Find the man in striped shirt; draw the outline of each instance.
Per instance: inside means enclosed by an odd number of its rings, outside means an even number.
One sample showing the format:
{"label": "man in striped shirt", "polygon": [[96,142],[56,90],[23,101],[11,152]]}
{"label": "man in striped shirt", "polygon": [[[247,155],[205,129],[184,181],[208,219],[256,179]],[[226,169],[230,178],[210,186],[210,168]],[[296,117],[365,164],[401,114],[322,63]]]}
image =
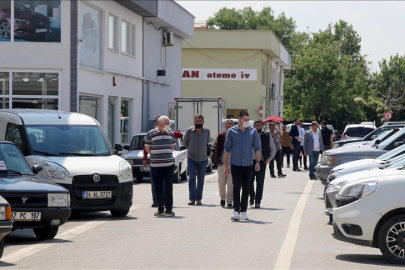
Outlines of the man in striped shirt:
{"label": "man in striped shirt", "polygon": [[[157,127],[149,131],[146,137],[145,144],[145,149],[150,155],[151,172],[158,202],[158,211],[153,215],[158,216],[173,216],[176,214],[172,211],[173,199],[173,186],[174,166],[173,151],[175,143],[175,139],[174,135],[170,130],[170,122],[168,116],[160,116],[157,123]],[[167,211],[163,211],[165,207]]]}

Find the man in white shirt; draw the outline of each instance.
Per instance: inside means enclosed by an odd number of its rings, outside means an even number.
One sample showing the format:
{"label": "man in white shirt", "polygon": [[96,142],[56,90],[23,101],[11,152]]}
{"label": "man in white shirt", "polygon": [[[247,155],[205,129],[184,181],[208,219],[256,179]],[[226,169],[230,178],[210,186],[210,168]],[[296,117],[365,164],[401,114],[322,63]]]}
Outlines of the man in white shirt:
{"label": "man in white shirt", "polygon": [[304,121],[300,120],[300,139],[301,139],[300,143],[300,148],[302,156],[302,157],[304,164],[304,170],[308,170],[307,163],[307,158],[304,154],[304,145],[305,129],[303,127],[303,122]]}
{"label": "man in white shirt", "polygon": [[311,129],[310,129],[305,133],[304,144],[304,154],[305,156],[309,155],[309,163],[310,161],[309,170],[309,174],[310,180],[316,180],[315,173],[315,167],[318,162],[320,152],[324,152],[325,151],[321,133],[318,129],[319,124],[315,121],[314,120],[311,124]]}

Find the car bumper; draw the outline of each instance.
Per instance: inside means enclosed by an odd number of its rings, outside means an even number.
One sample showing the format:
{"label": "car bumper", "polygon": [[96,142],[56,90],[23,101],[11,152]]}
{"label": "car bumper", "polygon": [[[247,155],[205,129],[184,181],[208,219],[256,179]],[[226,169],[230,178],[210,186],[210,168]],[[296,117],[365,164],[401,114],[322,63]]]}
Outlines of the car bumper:
{"label": "car bumper", "polygon": [[[360,199],[349,204],[337,208],[333,208],[332,212],[334,221],[334,228],[336,227],[333,237],[339,240],[359,245],[373,246],[373,241],[375,228],[377,224],[381,218],[381,215],[373,212],[363,206]],[[352,226],[353,225],[361,227],[361,235],[353,235],[344,230],[342,225],[346,226],[348,225]]]}
{"label": "car bumper", "polygon": [[17,212],[41,212],[41,220],[37,221],[14,221],[13,228],[14,229],[38,228],[46,227],[51,225],[52,220],[59,220],[59,225],[63,225],[69,217],[71,213],[71,208],[67,207],[60,208],[56,207],[42,208],[32,208],[34,207],[27,208],[13,207],[11,204],[12,211]]}
{"label": "car bumper", "polygon": [[0,241],[5,236],[12,230],[13,226],[13,221],[9,220],[3,220],[5,221],[0,221]]}
{"label": "car bumper", "polygon": [[324,165],[319,165],[315,167],[315,177],[321,181],[324,186],[325,184],[327,179],[330,173],[330,171],[336,166]]}
{"label": "car bumper", "polygon": [[[120,210],[124,210],[129,208],[132,206],[133,192],[133,185],[132,180],[128,182],[118,183],[116,185],[103,187],[102,184],[93,186],[95,187],[76,186],[73,184],[59,184],[69,190],[71,197],[71,209],[79,211],[97,211]],[[82,199],[82,191],[95,191],[112,191],[112,199]]]}
{"label": "car bumper", "polygon": [[324,209],[325,214],[329,215],[332,214],[332,209],[336,207],[336,203],[335,196],[336,195],[338,194],[339,190],[334,190],[332,191],[327,191],[325,194],[325,211]]}

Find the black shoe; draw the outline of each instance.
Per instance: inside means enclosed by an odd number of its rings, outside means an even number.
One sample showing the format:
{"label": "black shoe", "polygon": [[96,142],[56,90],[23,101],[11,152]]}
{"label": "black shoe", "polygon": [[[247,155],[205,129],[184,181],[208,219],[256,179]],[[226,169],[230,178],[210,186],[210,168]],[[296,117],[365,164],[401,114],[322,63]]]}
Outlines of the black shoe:
{"label": "black shoe", "polygon": [[233,208],[233,205],[231,204],[226,205],[229,207],[227,208]]}
{"label": "black shoe", "polygon": [[155,216],[164,216],[165,215],[164,211],[159,211],[159,210],[155,212],[154,215]]}
{"label": "black shoe", "polygon": [[275,178],[277,177],[273,174],[271,174],[272,179],[273,178]]}
{"label": "black shoe", "polygon": [[168,210],[163,214],[167,217],[171,217],[175,216],[175,214],[172,210]]}
{"label": "black shoe", "polygon": [[285,177],[286,175],[282,173],[280,173],[279,172],[278,177]]}
{"label": "black shoe", "polygon": [[195,205],[195,201],[189,201],[188,205]]}
{"label": "black shoe", "polygon": [[158,203],[156,202],[152,202],[154,203],[150,206],[154,208],[158,207]]}
{"label": "black shoe", "polygon": [[293,171],[301,171],[301,169],[300,169],[296,168],[298,169],[293,169]]}
{"label": "black shoe", "polygon": [[221,200],[220,202],[220,206],[223,207],[225,206],[225,200]]}
{"label": "black shoe", "polygon": [[290,168],[290,164],[287,164],[287,168]]}
{"label": "black shoe", "polygon": [[249,204],[251,207],[254,203],[254,199],[250,199]]}
{"label": "black shoe", "polygon": [[309,168],[305,166],[304,169],[305,170],[309,170]]}
{"label": "black shoe", "polygon": [[258,203],[256,203],[255,206],[255,208],[260,208],[260,204]]}

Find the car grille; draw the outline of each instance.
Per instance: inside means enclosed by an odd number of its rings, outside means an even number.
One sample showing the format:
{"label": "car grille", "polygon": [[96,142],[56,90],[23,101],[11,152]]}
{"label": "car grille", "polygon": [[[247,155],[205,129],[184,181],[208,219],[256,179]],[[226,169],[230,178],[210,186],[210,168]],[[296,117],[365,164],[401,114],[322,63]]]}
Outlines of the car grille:
{"label": "car grille", "polygon": [[49,26],[49,22],[45,21],[30,21],[30,25],[36,27],[41,28],[45,28]]}
{"label": "car grille", "polygon": [[[48,207],[48,198],[47,193],[39,194],[22,193],[14,194],[0,193],[9,203],[12,208],[16,207],[31,208],[44,207]],[[25,202],[24,204],[23,202],[23,198],[28,198]]]}
{"label": "car grille", "polygon": [[128,164],[135,165],[141,165],[142,167],[143,163],[143,159],[132,159],[130,160],[126,160],[130,163]]}
{"label": "car grille", "polygon": [[[119,182],[118,177],[114,175],[100,175],[100,181],[96,183],[93,179],[93,175],[84,175],[78,176],[73,177],[73,189],[75,194],[76,200],[78,205],[83,206],[88,206],[109,205],[113,204],[117,195]],[[82,199],[82,191],[112,191],[112,199]]]}
{"label": "car grille", "polygon": [[328,208],[332,208],[332,205],[330,201],[328,196],[325,194],[325,207]]}
{"label": "car grille", "polygon": [[349,204],[359,199],[355,198],[351,198],[347,200],[345,200],[337,199],[336,201],[336,205],[337,207],[341,207]]}

